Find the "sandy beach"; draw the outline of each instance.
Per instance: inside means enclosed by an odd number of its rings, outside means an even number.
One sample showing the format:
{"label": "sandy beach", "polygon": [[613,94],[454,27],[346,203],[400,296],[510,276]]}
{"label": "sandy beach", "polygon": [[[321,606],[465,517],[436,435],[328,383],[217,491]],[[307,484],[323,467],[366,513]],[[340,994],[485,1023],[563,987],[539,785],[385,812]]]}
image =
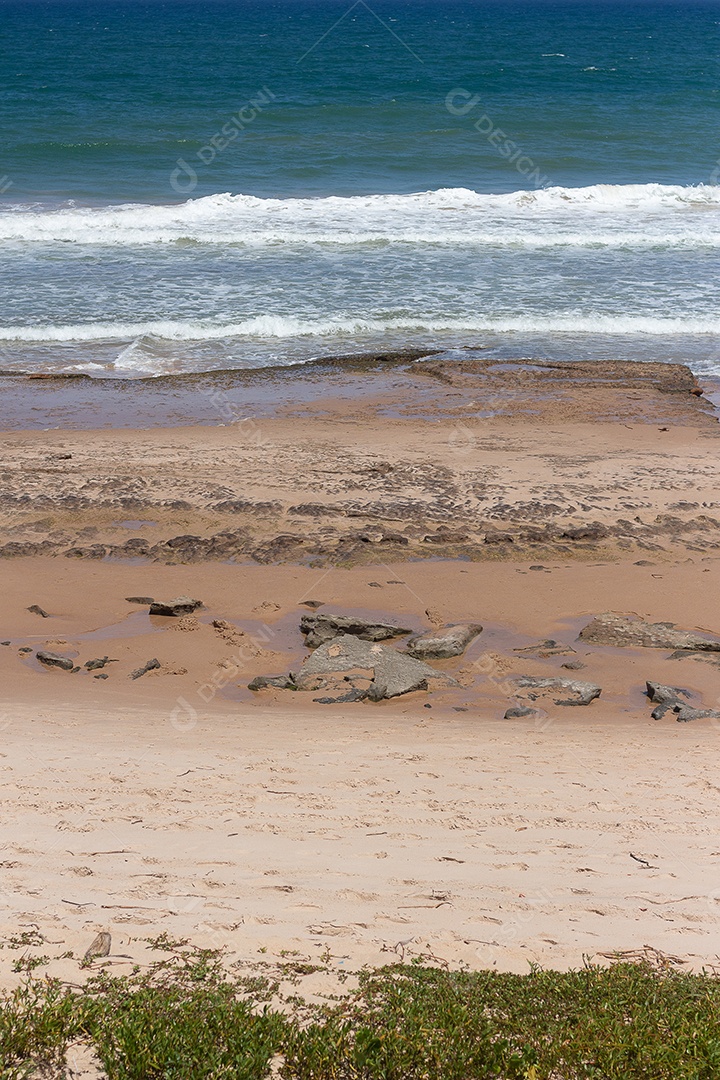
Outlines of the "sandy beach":
{"label": "sandy beach", "polygon": [[[4,831],[0,880],[3,938],[36,927],[46,941],[26,953],[51,957],[41,971],[77,980],[79,957],[99,929],[112,933],[112,969],[151,959],[146,939],[164,932],[225,949],[230,960],[275,962],[289,949],[343,972],[401,956],[435,958],[452,965],[526,971],[530,962],[560,969],[647,945],[676,955],[695,968],[715,964],[720,951],[715,813],[719,719],[710,715],[679,724],[673,711],[654,721],[645,682],[687,689],[694,709],[719,709],[720,652],[601,644],[577,636],[595,617],[609,612],[718,639],[718,418],[686,369],[664,365],[504,365],[473,361],[467,370],[429,360],[421,372],[409,361],[348,374],[328,396],[310,374],[298,380],[298,397],[252,413],[252,387],[231,391],[248,399],[247,414],[209,426],[3,431],[1,709]],[[309,654],[298,624],[309,611],[394,623],[416,633],[468,621],[484,627],[460,656],[432,661],[440,682],[389,700],[322,704],[314,692],[247,688],[252,678],[298,671]],[[603,691],[588,706],[567,707],[555,691],[523,689],[521,679],[579,679]],[[203,606],[176,619],[150,614],[148,599],[197,598]],[[71,660],[72,673],[40,662],[39,649]],[[3,985],[19,981],[8,950],[0,952]],[[303,993],[328,992],[328,982],[311,975]],[[504,720],[508,708],[533,710]],[[406,649],[401,636],[383,647]]]}

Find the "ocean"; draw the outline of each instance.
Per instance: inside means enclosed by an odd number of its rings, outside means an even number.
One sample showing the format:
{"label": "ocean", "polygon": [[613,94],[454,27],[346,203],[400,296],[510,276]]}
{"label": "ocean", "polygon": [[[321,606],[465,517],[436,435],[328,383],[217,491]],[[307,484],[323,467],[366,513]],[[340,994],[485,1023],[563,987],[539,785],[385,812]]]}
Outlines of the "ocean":
{"label": "ocean", "polygon": [[653,359],[687,362],[699,374],[720,376],[720,3],[403,0],[322,0],[134,2],[0,1],[0,118],[0,372],[79,372],[117,378],[303,363],[317,357],[409,347],[442,349],[461,358],[480,348],[500,357]]}

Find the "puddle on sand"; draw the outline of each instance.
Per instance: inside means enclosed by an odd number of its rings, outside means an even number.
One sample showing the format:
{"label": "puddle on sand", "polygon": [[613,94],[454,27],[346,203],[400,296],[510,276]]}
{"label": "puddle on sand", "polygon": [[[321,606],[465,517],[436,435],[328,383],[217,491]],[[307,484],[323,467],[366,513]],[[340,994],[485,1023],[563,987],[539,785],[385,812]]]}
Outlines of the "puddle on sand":
{"label": "puddle on sand", "polygon": [[99,628],[73,637],[74,641],[96,641],[111,640],[160,632],[168,628],[172,621],[161,616],[155,616],[151,618],[147,610],[132,611],[120,622]]}

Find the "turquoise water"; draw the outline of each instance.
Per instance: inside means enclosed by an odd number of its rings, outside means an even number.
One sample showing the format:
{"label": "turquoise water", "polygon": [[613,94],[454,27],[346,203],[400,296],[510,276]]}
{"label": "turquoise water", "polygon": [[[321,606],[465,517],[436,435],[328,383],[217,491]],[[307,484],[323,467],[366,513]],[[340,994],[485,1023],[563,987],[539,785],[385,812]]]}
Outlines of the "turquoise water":
{"label": "turquoise water", "polygon": [[77,371],[118,376],[300,362],[314,356],[404,345],[482,346],[502,355],[686,359],[698,372],[720,373],[720,313],[717,306],[720,225],[720,4],[499,2],[281,2],[73,3],[0,3],[0,118],[0,369]]}

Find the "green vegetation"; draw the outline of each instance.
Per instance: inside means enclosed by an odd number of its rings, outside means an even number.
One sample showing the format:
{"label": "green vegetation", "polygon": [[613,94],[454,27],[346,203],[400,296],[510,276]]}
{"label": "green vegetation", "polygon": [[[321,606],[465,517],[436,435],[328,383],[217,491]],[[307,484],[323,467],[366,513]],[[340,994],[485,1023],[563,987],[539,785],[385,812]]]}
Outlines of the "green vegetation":
{"label": "green vegetation", "polygon": [[[115,976],[102,969],[81,988],[34,976],[0,1000],[0,1080],[64,1076],[67,1048],[80,1043],[93,1047],[108,1080],[253,1080],[270,1076],[294,1080],[700,1080],[720,1078],[720,979],[713,974],[683,974],[671,965],[619,962],[606,969],[589,965],[570,973],[536,970],[521,976],[490,972],[451,972],[413,962],[360,973],[358,988],[321,1005],[310,1005],[295,994],[305,976],[324,968],[296,962],[227,969],[220,953],[162,939],[168,957],[125,976]],[[293,996],[280,997],[281,982],[294,986]]]}

